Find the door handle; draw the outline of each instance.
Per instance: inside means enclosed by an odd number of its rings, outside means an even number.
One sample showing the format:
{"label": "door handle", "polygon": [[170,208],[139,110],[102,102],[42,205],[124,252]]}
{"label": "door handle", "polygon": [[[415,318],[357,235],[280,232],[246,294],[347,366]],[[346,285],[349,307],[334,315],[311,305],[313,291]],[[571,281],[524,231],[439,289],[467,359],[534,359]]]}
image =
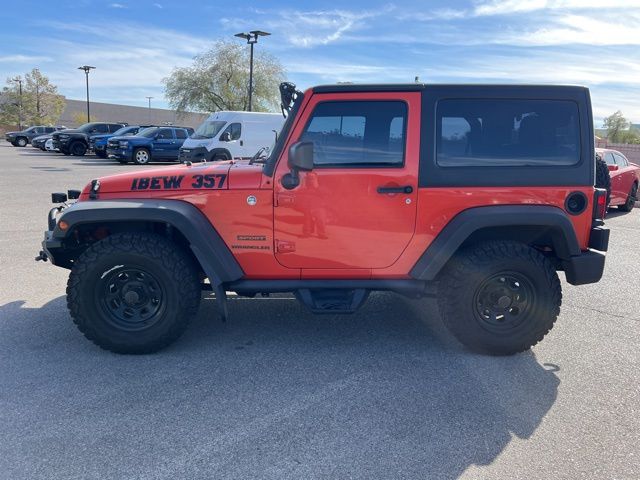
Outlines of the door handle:
{"label": "door handle", "polygon": [[400,193],[409,194],[413,192],[413,187],[409,185],[405,186],[379,186],[376,191],[380,194]]}

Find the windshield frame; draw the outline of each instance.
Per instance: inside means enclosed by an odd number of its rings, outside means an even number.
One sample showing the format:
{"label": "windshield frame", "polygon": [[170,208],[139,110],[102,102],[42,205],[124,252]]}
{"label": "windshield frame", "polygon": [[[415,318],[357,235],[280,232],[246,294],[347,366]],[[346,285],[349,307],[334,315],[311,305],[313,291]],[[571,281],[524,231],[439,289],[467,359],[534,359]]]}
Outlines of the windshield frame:
{"label": "windshield frame", "polygon": [[[134,136],[138,136],[146,138],[153,138],[153,137],[157,131],[161,128],[171,128],[169,127],[148,127],[144,129],[142,129]],[[147,135],[150,133],[152,133],[152,135]],[[146,135],[145,133],[146,131],[147,133]]]}

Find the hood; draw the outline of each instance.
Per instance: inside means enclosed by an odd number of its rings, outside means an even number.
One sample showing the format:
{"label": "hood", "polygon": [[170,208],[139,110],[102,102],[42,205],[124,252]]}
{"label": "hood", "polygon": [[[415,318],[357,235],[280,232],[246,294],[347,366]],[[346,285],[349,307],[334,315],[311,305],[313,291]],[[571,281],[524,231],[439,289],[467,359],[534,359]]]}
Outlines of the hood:
{"label": "hood", "polygon": [[193,148],[206,147],[210,144],[215,140],[217,140],[215,138],[195,139],[188,137],[184,142],[182,146],[182,148]]}
{"label": "hood", "polygon": [[145,137],[138,137],[134,135],[124,135],[120,136],[106,135],[102,135],[93,137],[91,138],[97,138],[95,139],[102,138],[108,138],[108,140],[120,141],[121,140],[127,140],[143,138],[144,139],[149,140],[149,138]]}
{"label": "hood", "polygon": [[97,134],[95,135],[91,135],[90,138],[95,140],[108,138],[114,136],[111,134]]}
{"label": "hood", "polygon": [[55,132],[54,131],[54,135],[61,134],[75,134],[79,133],[80,134],[87,135],[86,132],[84,132],[78,129],[64,129],[66,130],[62,130]]}
{"label": "hood", "polygon": [[[203,194],[207,191],[216,190],[243,189],[255,189],[260,187],[263,165],[249,165],[247,161],[232,161],[208,162],[189,165],[177,165],[129,172],[99,178],[98,198],[127,198],[175,196],[175,192],[185,192]],[[84,188],[80,200],[88,200],[92,182]]]}
{"label": "hood", "polygon": [[10,132],[5,132],[5,135],[15,135],[22,132],[18,131],[8,131]]}

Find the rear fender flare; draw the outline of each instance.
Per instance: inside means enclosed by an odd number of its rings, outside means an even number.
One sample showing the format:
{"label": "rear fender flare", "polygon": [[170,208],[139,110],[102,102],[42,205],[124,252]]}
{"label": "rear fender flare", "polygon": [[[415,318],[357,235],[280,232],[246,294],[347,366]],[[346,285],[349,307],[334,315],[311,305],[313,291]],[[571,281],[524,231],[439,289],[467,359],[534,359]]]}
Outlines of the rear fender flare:
{"label": "rear fender flare", "polygon": [[580,255],[581,251],[573,225],[567,214],[560,208],[548,206],[524,205],[497,206],[474,207],[463,211],[454,217],[430,244],[413,267],[410,274],[413,278],[427,281],[434,280],[445,265],[461,246],[473,233],[485,228],[498,227],[538,227],[551,237],[555,254],[561,260],[568,260],[572,257]]}

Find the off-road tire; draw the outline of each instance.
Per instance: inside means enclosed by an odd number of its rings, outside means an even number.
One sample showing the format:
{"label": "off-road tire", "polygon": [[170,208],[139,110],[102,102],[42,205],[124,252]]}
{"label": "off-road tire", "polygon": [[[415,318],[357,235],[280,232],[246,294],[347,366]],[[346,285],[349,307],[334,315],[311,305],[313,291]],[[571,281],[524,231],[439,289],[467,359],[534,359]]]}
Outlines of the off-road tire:
{"label": "off-road tire", "polygon": [[598,188],[606,189],[607,193],[607,207],[609,206],[611,197],[611,179],[607,164],[604,160],[597,156],[596,159],[596,179],[595,186]]}
{"label": "off-road tire", "polygon": [[15,141],[14,146],[21,147],[26,147],[26,146],[28,143],[28,139],[24,137],[17,137]]}
{"label": "off-road tire", "polygon": [[74,156],[83,156],[85,155],[87,151],[87,147],[86,146],[83,142],[79,141],[76,141],[70,144],[69,150],[70,154]]}
{"label": "off-road tire", "polygon": [[[151,162],[151,155],[148,149],[144,148],[139,148],[133,151],[133,160],[136,164],[141,165],[145,165]],[[146,153],[146,157],[145,158],[144,153]]]}
{"label": "off-road tire", "polygon": [[[448,263],[438,283],[438,305],[445,326],[464,345],[475,352],[493,355],[509,355],[528,350],[537,343],[551,330],[560,310],[562,295],[560,282],[553,265],[542,253],[524,244],[510,241],[491,241],[470,246],[456,254]],[[487,299],[503,311],[503,320],[492,317],[492,310],[485,309]],[[498,291],[495,297],[485,294],[488,288]],[[510,297],[511,304],[507,304],[503,297]],[[519,280],[519,287],[514,285],[513,279]],[[506,289],[509,293],[500,293],[500,289]]]}
{"label": "off-road tire", "polygon": [[[95,243],[82,253],[72,267],[67,286],[67,305],[74,323],[87,338],[102,348],[116,353],[133,354],[143,354],[155,352],[167,346],[180,337],[197,312],[201,296],[201,289],[196,268],[191,259],[177,246],[161,236],[147,233],[119,233],[107,237]],[[156,312],[147,318],[128,322],[118,317],[117,310],[109,296],[115,291],[114,297],[122,298],[122,312],[138,308],[135,304],[132,308],[128,292],[137,291],[143,292],[132,302],[143,300],[147,297],[151,299],[150,308]],[[150,278],[155,282],[155,287],[145,293],[136,282],[143,283]],[[122,279],[122,273],[133,271],[145,272],[143,276],[128,274]]]}
{"label": "off-road tire", "polygon": [[618,206],[618,209],[625,212],[630,212],[634,207],[637,199],[638,189],[638,184],[634,182],[628,195],[625,204]]}

